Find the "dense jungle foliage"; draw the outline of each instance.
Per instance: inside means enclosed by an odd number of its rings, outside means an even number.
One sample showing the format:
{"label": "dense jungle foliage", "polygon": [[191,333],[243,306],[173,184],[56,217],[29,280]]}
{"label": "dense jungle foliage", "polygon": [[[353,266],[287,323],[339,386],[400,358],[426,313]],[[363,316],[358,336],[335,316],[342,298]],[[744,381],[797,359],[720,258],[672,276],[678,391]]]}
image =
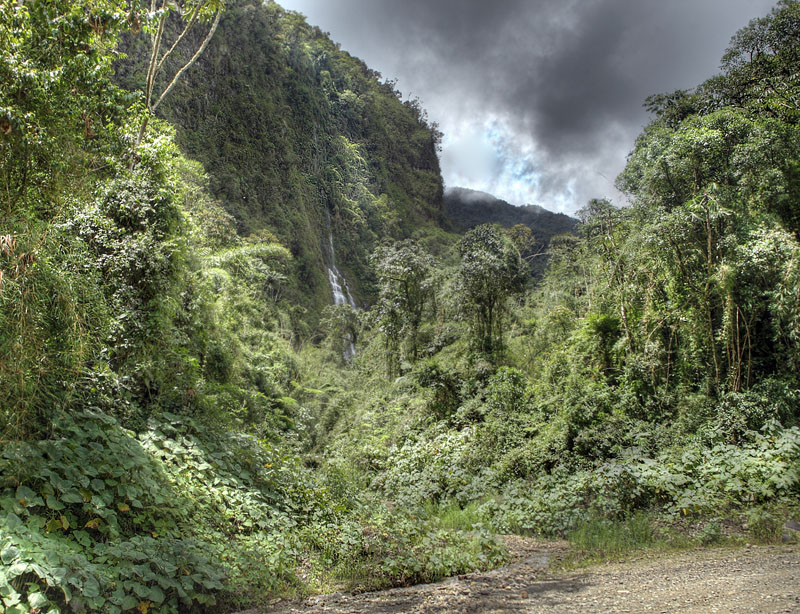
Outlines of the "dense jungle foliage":
{"label": "dense jungle foliage", "polygon": [[[786,0],[734,36],[719,75],[693,89],[649,98],[654,119],[639,138],[618,183],[634,203],[623,209],[595,200],[582,209],[577,233],[551,238],[547,272],[537,281],[529,275],[536,232],[523,225],[480,225],[458,236],[445,231],[435,131],[421,110],[297,15],[270,3],[162,3],[152,12],[119,0],[0,0],[0,598],[5,613],[233,611],[281,596],[427,581],[503,562],[507,554],[495,534],[585,535],[588,527],[643,521],[654,532],[689,524],[693,541],[720,540],[728,523],[747,524],[748,539],[771,539],[800,496],[799,362],[800,358],[800,133],[800,3]],[[328,277],[330,233],[338,262],[363,308],[332,304]],[[163,92],[181,74],[160,107],[146,91]],[[345,343],[355,343],[356,358],[345,360]]]}

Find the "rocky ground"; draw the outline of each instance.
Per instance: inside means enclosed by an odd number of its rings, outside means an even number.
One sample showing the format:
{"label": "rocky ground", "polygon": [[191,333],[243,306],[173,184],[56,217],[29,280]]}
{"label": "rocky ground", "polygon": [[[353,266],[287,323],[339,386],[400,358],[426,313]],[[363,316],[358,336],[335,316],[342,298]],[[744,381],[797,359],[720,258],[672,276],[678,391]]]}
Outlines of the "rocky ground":
{"label": "rocky ground", "polygon": [[246,614],[287,614],[490,613],[635,613],[642,612],[696,614],[703,613],[800,613],[800,545],[756,546],[733,549],[704,549],[674,554],[650,553],[626,562],[600,565],[585,570],[567,572],[549,569],[549,561],[566,551],[566,544],[513,538],[509,545],[517,560],[510,565],[490,572],[474,573],[433,584],[354,595],[338,594],[311,598],[302,602],[277,604],[268,610],[252,611]]}

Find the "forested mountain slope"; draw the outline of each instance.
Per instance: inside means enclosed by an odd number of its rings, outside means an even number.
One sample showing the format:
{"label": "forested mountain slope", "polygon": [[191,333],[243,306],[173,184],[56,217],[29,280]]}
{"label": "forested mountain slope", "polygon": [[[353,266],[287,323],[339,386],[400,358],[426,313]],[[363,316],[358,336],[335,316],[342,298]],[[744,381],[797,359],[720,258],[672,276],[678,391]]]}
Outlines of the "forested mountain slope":
{"label": "forested mountain slope", "polygon": [[[177,128],[177,141],[188,155],[202,163],[209,175],[209,190],[235,218],[241,235],[268,229],[293,253],[293,278],[303,290],[292,293],[292,299],[318,313],[331,299],[324,265],[328,262],[328,224],[330,220],[338,263],[358,297],[375,298],[367,258],[379,238],[423,237],[443,220],[442,186],[437,155],[439,135],[416,102],[402,102],[392,83],[341,49],[325,33],[273,2],[237,0],[228,2],[217,32],[200,59],[185,75],[158,112]],[[145,39],[129,37],[129,59],[117,70],[121,83],[131,89],[142,89],[146,74]]]}
{"label": "forested mountain slope", "polygon": [[479,225],[489,223],[496,223],[508,228],[518,224],[525,224],[531,228],[538,245],[549,245],[549,238],[555,235],[574,232],[578,221],[562,213],[554,213],[536,205],[515,206],[486,193],[459,187],[446,189],[444,196],[445,213],[456,232],[463,233]]}
{"label": "forested mountain slope", "polygon": [[444,201],[445,213],[452,228],[462,234],[482,224],[499,224],[507,229],[521,223],[532,230],[532,244],[525,255],[532,257],[536,255],[536,259],[531,258],[532,273],[539,277],[546,268],[546,257],[552,236],[564,234],[574,234],[579,220],[560,213],[554,213],[536,205],[515,206],[489,194],[464,188],[455,187],[445,190]]}

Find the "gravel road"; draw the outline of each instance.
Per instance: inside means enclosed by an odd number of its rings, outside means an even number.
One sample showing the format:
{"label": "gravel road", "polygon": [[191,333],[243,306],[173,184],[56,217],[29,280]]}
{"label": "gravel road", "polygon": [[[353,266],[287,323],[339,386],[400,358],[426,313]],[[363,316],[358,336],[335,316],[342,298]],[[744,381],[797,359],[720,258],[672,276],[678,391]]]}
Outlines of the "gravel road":
{"label": "gravel road", "polygon": [[548,569],[549,559],[565,549],[565,544],[518,539],[510,545],[518,560],[508,566],[489,572],[475,573],[433,584],[355,595],[338,594],[311,598],[299,603],[283,603],[266,610],[255,610],[245,614],[279,614],[500,613],[638,613],[642,612],[691,614],[710,613],[730,614],[749,613],[800,613],[800,545],[754,546],[736,549],[705,549],[673,554],[650,554],[626,562],[602,565],[578,572],[553,571]]}

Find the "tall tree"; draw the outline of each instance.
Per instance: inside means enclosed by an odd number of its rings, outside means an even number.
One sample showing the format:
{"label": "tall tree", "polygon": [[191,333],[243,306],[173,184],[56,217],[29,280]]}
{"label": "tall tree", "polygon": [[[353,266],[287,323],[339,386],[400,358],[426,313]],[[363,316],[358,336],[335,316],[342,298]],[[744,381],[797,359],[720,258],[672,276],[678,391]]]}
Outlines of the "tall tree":
{"label": "tall tree", "polygon": [[470,322],[474,347],[488,356],[494,356],[502,349],[503,323],[507,299],[522,290],[526,279],[527,267],[514,243],[497,227],[490,225],[482,225],[470,230],[457,245],[462,260],[457,273],[456,286],[462,312]]}
{"label": "tall tree", "polygon": [[[408,344],[407,356],[415,362],[419,353],[418,340],[419,331],[425,311],[431,303],[434,296],[431,274],[435,260],[428,254],[412,239],[379,246],[373,254],[372,261],[378,277],[380,288],[379,298],[376,307],[379,322],[386,338],[388,355],[396,356],[402,340]],[[389,371],[395,371],[390,365]]]}
{"label": "tall tree", "polygon": [[732,39],[731,47],[723,58],[723,73],[692,91],[648,98],[648,105],[657,117],[640,137],[617,184],[634,197],[635,234],[630,267],[649,272],[649,285],[644,287],[627,272],[624,277],[629,305],[638,302],[643,330],[633,333],[645,342],[637,351],[663,344],[666,368],[663,381],[677,380],[714,396],[746,389],[767,378],[789,374],[797,360],[796,333],[790,332],[797,296],[785,292],[797,258],[800,227],[796,204],[800,193],[800,109],[797,102],[800,91],[800,44],[800,2],[784,0],[768,16],[751,22]]}

